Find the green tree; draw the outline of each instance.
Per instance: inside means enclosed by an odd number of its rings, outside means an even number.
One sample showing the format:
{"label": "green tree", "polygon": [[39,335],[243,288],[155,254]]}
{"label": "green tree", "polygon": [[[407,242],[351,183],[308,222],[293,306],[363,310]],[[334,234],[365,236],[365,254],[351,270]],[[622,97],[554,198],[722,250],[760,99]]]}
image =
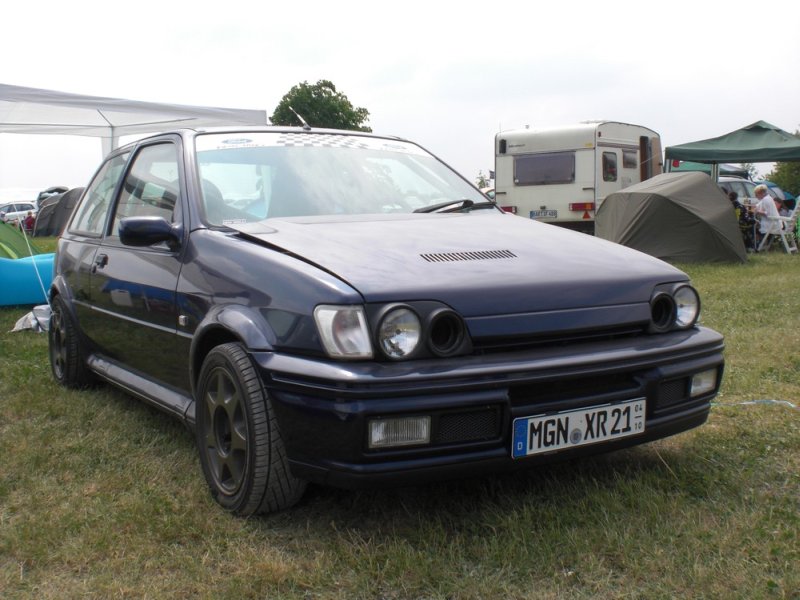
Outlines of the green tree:
{"label": "green tree", "polygon": [[780,162],[775,164],[774,170],[765,176],[766,179],[775,183],[782,189],[796,196],[800,195],[800,162]]}
{"label": "green tree", "polygon": [[337,91],[335,85],[329,80],[320,80],[315,84],[310,84],[306,81],[292,87],[290,91],[283,96],[270,118],[272,123],[276,125],[296,126],[303,125],[292,109],[298,114],[312,127],[330,128],[371,132],[371,128],[366,125],[369,118],[369,112],[366,108],[360,107],[356,108],[342,92]]}
{"label": "green tree", "polygon": [[489,187],[489,180],[487,176],[480,169],[478,175],[475,181],[477,187],[482,189],[483,188]]}
{"label": "green tree", "polygon": [[750,163],[741,163],[740,166],[743,169],[747,171],[749,179],[753,180],[757,178],[757,170],[754,164]]}
{"label": "green tree", "polygon": [[[800,162],[777,162],[773,171],[767,174],[764,178],[777,184],[783,190],[796,196],[800,196]],[[800,138],[800,131],[795,130],[794,135]]]}

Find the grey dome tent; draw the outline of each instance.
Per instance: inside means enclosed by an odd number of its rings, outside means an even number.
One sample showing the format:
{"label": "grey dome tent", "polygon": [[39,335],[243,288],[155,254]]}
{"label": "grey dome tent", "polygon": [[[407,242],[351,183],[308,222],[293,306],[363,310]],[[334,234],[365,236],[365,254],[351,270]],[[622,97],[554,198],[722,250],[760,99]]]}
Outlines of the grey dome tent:
{"label": "grey dome tent", "polygon": [[672,172],[658,175],[645,181],[608,195],[596,213],[596,236],[630,247],[669,262],[745,262],[747,255],[734,209],[727,197],[707,174],[699,172]]}

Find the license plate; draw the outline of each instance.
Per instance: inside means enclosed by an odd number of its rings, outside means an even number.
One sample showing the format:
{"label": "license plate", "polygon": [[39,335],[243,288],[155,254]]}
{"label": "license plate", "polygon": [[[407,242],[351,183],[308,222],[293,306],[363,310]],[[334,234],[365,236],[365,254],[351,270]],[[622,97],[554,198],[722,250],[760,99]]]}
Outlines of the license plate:
{"label": "license plate", "polygon": [[643,433],[645,429],[645,413],[646,403],[644,397],[617,403],[555,413],[515,419],[513,425],[512,457],[517,458],[628,437]]}
{"label": "license plate", "polygon": [[531,210],[530,213],[530,219],[547,218],[558,218],[558,210]]}

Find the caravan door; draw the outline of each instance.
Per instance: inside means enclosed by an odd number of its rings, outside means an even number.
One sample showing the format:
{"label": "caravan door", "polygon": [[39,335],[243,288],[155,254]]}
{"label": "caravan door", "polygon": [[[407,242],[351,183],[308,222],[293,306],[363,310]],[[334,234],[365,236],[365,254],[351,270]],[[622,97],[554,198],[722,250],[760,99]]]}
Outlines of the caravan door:
{"label": "caravan door", "polygon": [[625,181],[627,186],[633,183],[629,174],[623,173],[622,166],[623,157],[621,148],[603,146],[599,146],[596,150],[595,157],[596,164],[595,168],[596,184],[595,182],[596,196],[596,208],[599,208],[606,196],[622,188]]}

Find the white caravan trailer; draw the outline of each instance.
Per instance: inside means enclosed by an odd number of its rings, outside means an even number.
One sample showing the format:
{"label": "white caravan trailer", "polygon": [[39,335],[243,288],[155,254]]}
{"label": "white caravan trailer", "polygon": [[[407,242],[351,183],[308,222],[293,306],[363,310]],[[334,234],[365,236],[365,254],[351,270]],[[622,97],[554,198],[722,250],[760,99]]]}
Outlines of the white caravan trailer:
{"label": "white caravan trailer", "polygon": [[498,205],[521,216],[553,223],[588,233],[594,233],[594,213],[608,194],[644,180],[662,172],[660,135],[647,127],[610,121],[598,121],[557,128],[508,130],[498,133],[495,138],[495,197]]}

